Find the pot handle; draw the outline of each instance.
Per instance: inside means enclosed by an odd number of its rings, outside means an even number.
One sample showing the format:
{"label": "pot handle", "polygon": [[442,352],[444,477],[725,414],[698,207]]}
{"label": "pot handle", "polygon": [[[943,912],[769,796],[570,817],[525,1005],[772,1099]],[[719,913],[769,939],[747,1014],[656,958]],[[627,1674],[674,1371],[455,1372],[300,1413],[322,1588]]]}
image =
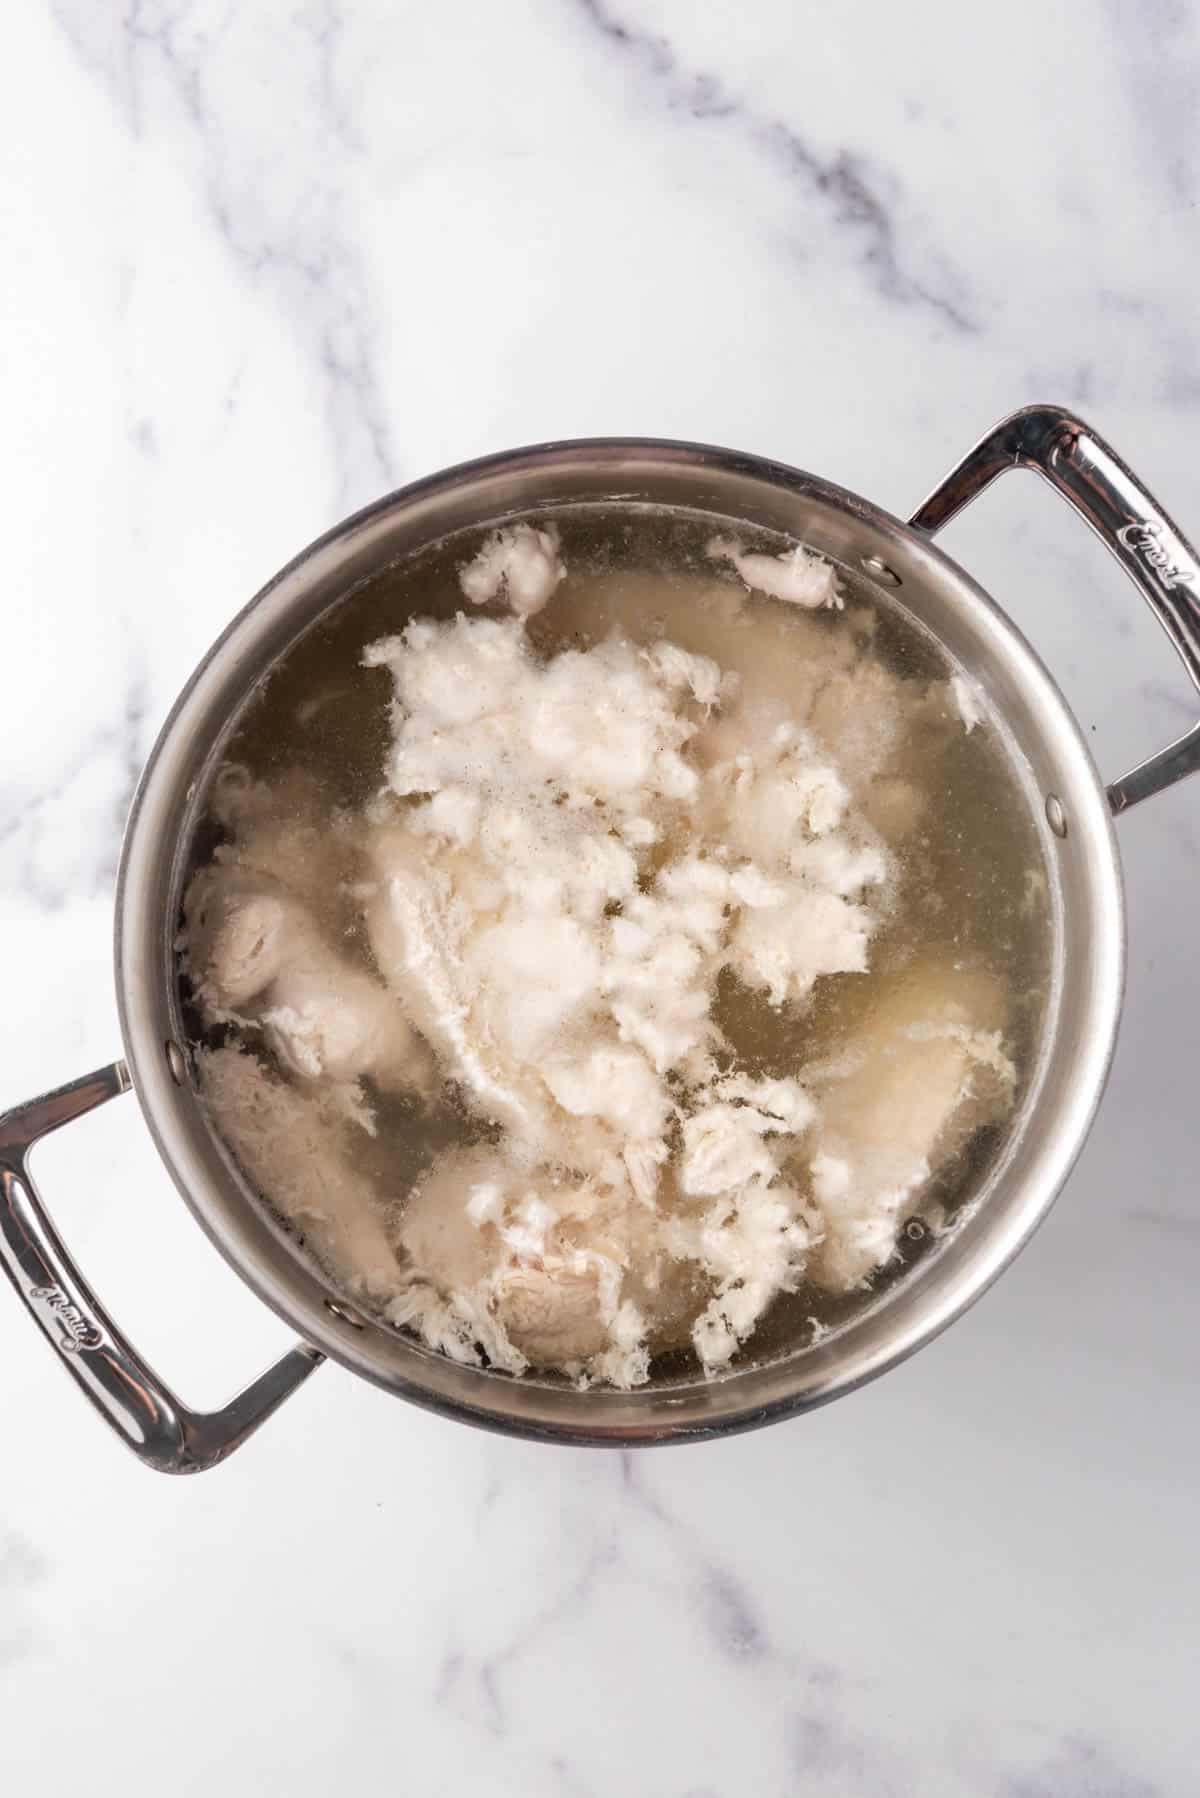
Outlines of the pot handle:
{"label": "pot handle", "polygon": [[[1061,493],[1105,544],[1135,582],[1175,646],[1195,685],[1200,689],[1200,559],[1172,521],[1122,461],[1086,423],[1060,408],[1042,405],[1023,408],[999,424],[978,443],[926,499],[909,522],[914,527],[932,535],[1003,472],[1020,467],[1032,468]],[[1174,742],[1107,788],[1112,810],[1118,814],[1200,769],[1200,722]]]}
{"label": "pot handle", "polygon": [[121,1335],[81,1275],[47,1215],[27,1165],[32,1148],[45,1135],[129,1089],[130,1079],[124,1063],[118,1061],[0,1116],[0,1261],[23,1301],[97,1410],[146,1465],[166,1473],[191,1473],[213,1467],[240,1446],[311,1373],[325,1357],[303,1341],[217,1413],[196,1414],[181,1404]]}

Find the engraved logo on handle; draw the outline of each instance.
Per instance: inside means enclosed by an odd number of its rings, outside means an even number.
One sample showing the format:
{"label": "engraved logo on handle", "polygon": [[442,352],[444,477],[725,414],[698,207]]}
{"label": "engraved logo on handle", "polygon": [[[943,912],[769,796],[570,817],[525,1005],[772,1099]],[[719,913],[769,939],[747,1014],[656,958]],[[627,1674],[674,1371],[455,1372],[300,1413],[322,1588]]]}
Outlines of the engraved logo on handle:
{"label": "engraved logo on handle", "polygon": [[45,1306],[54,1316],[62,1334],[57,1345],[64,1354],[74,1354],[80,1350],[98,1347],[103,1341],[103,1333],[68,1297],[62,1289],[56,1286],[40,1286],[30,1289],[28,1298]]}
{"label": "engraved logo on handle", "polygon": [[1193,571],[1179,567],[1172,562],[1171,554],[1163,541],[1163,526],[1153,521],[1128,523],[1117,531],[1117,538],[1122,546],[1142,556],[1147,563],[1158,571],[1165,585],[1170,588],[1191,583],[1195,578]]}

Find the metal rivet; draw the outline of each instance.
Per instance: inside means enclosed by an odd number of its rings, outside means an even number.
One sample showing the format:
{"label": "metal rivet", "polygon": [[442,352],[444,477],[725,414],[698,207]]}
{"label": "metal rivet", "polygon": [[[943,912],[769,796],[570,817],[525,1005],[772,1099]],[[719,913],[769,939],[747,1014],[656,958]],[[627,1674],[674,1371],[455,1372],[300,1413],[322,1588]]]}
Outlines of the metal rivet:
{"label": "metal rivet", "polygon": [[920,1218],[912,1218],[905,1226],[905,1235],[909,1241],[916,1243],[924,1240],[928,1232],[928,1226]]}
{"label": "metal rivet", "polygon": [[882,584],[895,587],[902,585],[901,577],[878,556],[872,555],[862,559],[861,566],[871,577]]}
{"label": "metal rivet", "polygon": [[1056,795],[1052,794],[1047,796],[1045,803],[1045,814],[1050,828],[1054,834],[1060,838],[1066,838],[1068,831],[1068,826],[1065,811],[1061,801]]}
{"label": "metal rivet", "polygon": [[324,1299],[325,1307],[332,1315],[356,1330],[362,1331],[365,1327],[364,1321],[354,1313],[331,1300]]}
{"label": "metal rivet", "polygon": [[187,1075],[185,1058],[177,1043],[169,1039],[165,1044],[165,1054],[168,1068],[172,1078],[177,1085],[182,1086],[187,1085]]}

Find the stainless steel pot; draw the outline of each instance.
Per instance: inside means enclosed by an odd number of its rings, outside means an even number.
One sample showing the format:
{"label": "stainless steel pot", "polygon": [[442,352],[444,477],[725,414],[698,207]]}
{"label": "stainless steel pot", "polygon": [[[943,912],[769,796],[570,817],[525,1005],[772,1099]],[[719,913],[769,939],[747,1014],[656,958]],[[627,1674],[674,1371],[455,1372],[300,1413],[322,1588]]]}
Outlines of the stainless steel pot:
{"label": "stainless steel pot", "polygon": [[[897,1363],[940,1331],[985,1289],[1030,1235],[1063,1183],[1095,1113],[1111,1058],[1123,991],[1124,939],[1121,876],[1111,817],[1200,767],[1200,725],[1106,790],[1059,690],[1028,644],[986,594],[931,541],[938,528],[1005,469],[1032,467],[1060,491],[1105,542],[1143,592],[1200,687],[1200,565],[1192,549],[1132,474],[1084,423],[1056,408],[1032,407],[1007,419],[975,447],[906,524],[819,478],[723,449],[648,440],[581,441],[525,449],[453,469],[380,501],[317,541],[260,593],[219,639],[184,690],[159,736],[133,803],[121,857],[116,908],[116,976],[125,1058],[0,1118],[0,1258],[21,1299],[99,1412],[150,1467],[183,1473],[213,1466],[243,1442],[327,1355],[389,1390],[447,1415],[543,1441],[622,1445],[701,1439],[766,1423],[832,1399]],[[328,608],[367,575],[448,532],[558,505],[607,500],[656,503],[782,531],[892,592],[980,681],[1000,715],[1054,875],[1055,976],[1040,1058],[1008,1145],[947,1239],[830,1340],[757,1360],[723,1376],[617,1393],[463,1367],[426,1351],[369,1317],[357,1315],[256,1202],[211,1132],[187,1073],[172,946],[191,825],[232,714],[267,668]],[[43,1135],[133,1086],[162,1157],[196,1219],[244,1280],[304,1338],[224,1410],[202,1416],[182,1405],[119,1332],[62,1244],[30,1176],[30,1151]]]}

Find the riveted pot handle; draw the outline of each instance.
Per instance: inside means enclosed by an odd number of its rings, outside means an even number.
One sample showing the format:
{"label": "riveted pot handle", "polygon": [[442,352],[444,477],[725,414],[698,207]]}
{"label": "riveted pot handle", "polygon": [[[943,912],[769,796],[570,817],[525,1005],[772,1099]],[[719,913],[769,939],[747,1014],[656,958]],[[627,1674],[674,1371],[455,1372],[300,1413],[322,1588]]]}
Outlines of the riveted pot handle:
{"label": "riveted pot handle", "polygon": [[129,1089],[129,1075],[119,1061],[0,1116],[0,1261],[27,1308],[97,1410],[146,1465],[163,1472],[188,1473],[211,1468],[240,1446],[309,1375],[324,1358],[319,1351],[301,1342],[219,1412],[199,1414],[182,1405],[125,1340],[84,1280],[49,1219],[29,1171],[29,1155],[38,1139]]}
{"label": "riveted pot handle", "polygon": [[[1135,582],[1175,646],[1195,685],[1200,689],[1200,560],[1186,538],[1118,456],[1082,420],[1054,406],[1031,406],[1010,416],[980,441],[923,503],[909,523],[932,535],[1004,471],[1021,467],[1032,468],[1061,493],[1097,534]],[[1200,769],[1200,721],[1191,730],[1108,787],[1111,806],[1116,814]]]}

